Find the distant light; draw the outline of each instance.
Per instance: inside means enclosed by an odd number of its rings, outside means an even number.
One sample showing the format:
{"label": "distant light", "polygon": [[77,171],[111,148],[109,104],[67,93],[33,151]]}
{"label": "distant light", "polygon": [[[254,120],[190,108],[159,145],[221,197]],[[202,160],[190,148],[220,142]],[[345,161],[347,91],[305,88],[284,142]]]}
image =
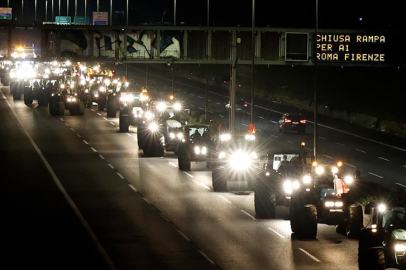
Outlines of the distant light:
{"label": "distant light", "polygon": [[361,17],[359,17],[358,20],[361,21],[364,19]]}

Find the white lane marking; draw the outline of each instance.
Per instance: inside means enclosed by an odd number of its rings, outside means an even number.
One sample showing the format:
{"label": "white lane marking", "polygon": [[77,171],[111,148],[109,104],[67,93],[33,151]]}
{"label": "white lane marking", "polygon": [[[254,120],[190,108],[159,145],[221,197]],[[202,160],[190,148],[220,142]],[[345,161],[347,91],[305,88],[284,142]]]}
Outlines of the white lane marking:
{"label": "white lane marking", "polygon": [[312,255],[308,252],[301,248],[299,248],[299,250],[306,254],[308,256],[312,259],[317,262],[322,262],[314,256]]}
{"label": "white lane marking", "polygon": [[242,212],[254,220],[256,220],[256,218],[244,210],[241,210],[241,212]]}
{"label": "white lane marking", "polygon": [[351,167],[355,168],[355,165],[350,164],[348,163],[344,163],[347,165]]}
{"label": "white lane marking", "polygon": [[103,161],[105,159],[104,156],[100,155],[99,156]]}
{"label": "white lane marking", "polygon": [[327,139],[323,137],[321,137],[319,136],[318,138],[325,140]]}
{"label": "white lane marking", "polygon": [[208,101],[213,101],[210,99],[208,99]]}
{"label": "white lane marking", "polygon": [[385,178],[381,176],[373,173],[371,172],[367,172],[370,174],[379,178]]}
{"label": "white lane marking", "polygon": [[111,122],[110,123],[110,124],[115,125],[115,123]]}
{"label": "white lane marking", "polygon": [[378,158],[386,161],[391,161],[387,159],[382,157],[378,157]]}
{"label": "white lane marking", "polygon": [[278,136],[271,134],[271,136],[276,138]]}
{"label": "white lane marking", "polygon": [[217,101],[216,104],[220,105],[219,101],[218,103]]}
{"label": "white lane marking", "polygon": [[249,126],[246,124],[241,124],[244,126]]}
{"label": "white lane marking", "polygon": [[277,123],[279,122],[271,120],[270,122],[275,124],[279,124]]}
{"label": "white lane marking", "polygon": [[179,230],[177,230],[179,234],[183,236],[186,240],[186,241],[190,241],[188,237]]}
{"label": "white lane marking", "polygon": [[169,164],[176,168],[179,167],[177,165],[171,162],[168,162]]}
{"label": "white lane marking", "polygon": [[70,128],[71,131],[76,131],[72,128]]}
{"label": "white lane marking", "polygon": [[322,155],[330,159],[333,159],[333,157],[323,154],[325,155]]}
{"label": "white lane marking", "polygon": [[115,169],[113,165],[109,163],[107,164],[111,169]]}
{"label": "white lane marking", "polygon": [[151,203],[147,198],[143,197],[144,201],[146,201],[150,206],[151,204]]}
{"label": "white lane marking", "polygon": [[336,142],[336,144],[341,146],[345,146],[346,145]]}
{"label": "white lane marking", "polygon": [[258,118],[262,119],[266,119],[264,117],[260,116],[258,116]]}
{"label": "white lane marking", "polygon": [[191,93],[190,95],[194,96],[196,94]]}
{"label": "white lane marking", "polygon": [[304,148],[310,151],[312,151],[314,150],[307,147]]}
{"label": "white lane marking", "polygon": [[224,200],[230,204],[232,203],[232,202],[228,200],[228,199],[221,195],[218,196],[220,197]]}
{"label": "white lane marking", "polygon": [[221,117],[225,117],[223,115],[219,115]]}
{"label": "white lane marking", "polygon": [[83,140],[84,143],[88,145],[88,142],[85,140]]}
{"label": "white lane marking", "polygon": [[80,139],[81,135],[79,134],[76,134]]}
{"label": "white lane marking", "polygon": [[406,188],[406,185],[405,185],[398,183],[394,183],[398,185]]}
{"label": "white lane marking", "polygon": [[23,126],[17,114],[11,105],[0,90],[1,95],[6,101],[20,125],[24,131],[29,140],[50,174],[54,182],[78,218],[95,245],[98,251],[108,265],[111,270],[115,270],[116,268],[112,261],[103,247],[100,243],[101,243],[82,214],[65,189],[56,175],[51,166],[37,145],[27,131]]}
{"label": "white lane marking", "polygon": [[204,110],[202,107],[198,107],[199,109]]}
{"label": "white lane marking", "polygon": [[291,141],[286,141],[289,143],[293,144],[293,142]]}
{"label": "white lane marking", "polygon": [[64,119],[62,118],[59,119],[62,121],[64,121]]}
{"label": "white lane marking", "polygon": [[169,222],[170,221],[165,215],[160,212],[159,214],[167,221]]}
{"label": "white lane marking", "polygon": [[117,174],[120,178],[124,180],[125,179],[124,176],[117,172]]}
{"label": "white lane marking", "polygon": [[96,113],[100,116],[102,115],[100,113]]}
{"label": "white lane marking", "polygon": [[199,98],[204,98],[201,96],[196,96]]}
{"label": "white lane marking", "polygon": [[202,256],[206,258],[206,260],[210,261],[208,262],[211,263],[212,265],[216,265],[215,264],[205,253],[202,252],[204,251],[199,250],[199,252],[200,252]]}
{"label": "white lane marking", "polygon": [[362,153],[366,153],[367,152],[359,149],[354,149],[357,151]]}
{"label": "white lane marking", "polygon": [[192,178],[194,178],[194,176],[186,172],[182,172]]}
{"label": "white lane marking", "polygon": [[68,123],[65,122],[65,125],[68,126],[69,126]]}
{"label": "white lane marking", "polygon": [[127,133],[126,134],[131,137],[131,134]]}
{"label": "white lane marking", "polygon": [[186,93],[188,92],[184,91],[182,92]]}
{"label": "white lane marking", "polygon": [[91,111],[96,111],[93,109],[91,109]]}
{"label": "white lane marking", "polygon": [[199,182],[198,183],[198,184],[209,190],[211,190],[210,187],[209,187],[203,183]]}
{"label": "white lane marking", "polygon": [[212,111],[208,111],[208,112],[213,114],[213,112]]}
{"label": "white lane marking", "polygon": [[194,104],[189,104],[192,106],[194,106]]}
{"label": "white lane marking", "polygon": [[97,152],[97,150],[95,148],[91,147],[90,147],[92,151]]}
{"label": "white lane marking", "polygon": [[403,167],[406,167],[406,165],[403,165]]}
{"label": "white lane marking", "polygon": [[128,184],[130,187],[132,189],[136,192],[138,192],[136,188],[131,184]]}
{"label": "white lane marking", "polygon": [[105,117],[103,117],[104,120],[109,120]]}
{"label": "white lane marking", "polygon": [[277,231],[272,228],[268,227],[268,229],[275,233],[277,235],[282,238],[286,238],[281,234],[277,232]]}

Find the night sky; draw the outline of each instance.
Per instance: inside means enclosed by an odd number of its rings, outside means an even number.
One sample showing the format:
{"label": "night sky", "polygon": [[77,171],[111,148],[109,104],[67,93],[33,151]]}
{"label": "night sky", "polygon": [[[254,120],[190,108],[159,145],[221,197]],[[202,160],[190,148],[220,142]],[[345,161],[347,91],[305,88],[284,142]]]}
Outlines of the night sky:
{"label": "night sky", "polygon": [[[237,1],[227,0],[176,0],[176,25],[195,26],[207,26],[207,3],[210,2],[209,19],[210,26],[235,26],[250,27],[252,23],[252,3],[255,2],[255,23],[257,27],[315,28],[316,0],[290,1],[241,0]],[[359,0],[344,0],[340,1],[318,0],[319,10],[318,14],[319,28],[360,29],[364,28],[395,29],[403,29],[406,25],[403,19],[402,8],[399,1],[390,0],[378,2]],[[128,0],[129,6],[129,25],[135,25],[172,24],[174,20],[174,0]],[[7,7],[7,2],[13,9],[13,15],[15,23],[33,24],[35,19],[38,24],[45,21],[46,0],[37,0],[37,12],[35,13],[35,0],[24,0],[24,13],[21,12],[22,0],[0,0],[0,7]],[[67,16],[67,5],[69,1],[69,14],[72,18],[75,14],[75,2],[77,2],[77,16],[85,16],[85,0],[53,0],[48,0],[47,17],[51,22],[52,14],[52,1],[54,2],[54,16]],[[123,11],[125,17],[113,16],[113,23],[122,25],[126,23],[126,0],[113,0],[113,15],[118,11]],[[96,11],[97,0],[87,0],[87,15],[91,18],[92,11]],[[110,0],[99,0],[100,7],[99,11],[110,12]],[[59,3],[61,3],[60,14],[59,13]]]}

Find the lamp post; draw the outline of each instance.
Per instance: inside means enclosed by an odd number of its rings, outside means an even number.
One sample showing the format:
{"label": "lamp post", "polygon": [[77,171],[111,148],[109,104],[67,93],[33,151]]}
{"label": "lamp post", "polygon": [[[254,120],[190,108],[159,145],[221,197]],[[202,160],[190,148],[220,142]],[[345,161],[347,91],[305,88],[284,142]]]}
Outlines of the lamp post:
{"label": "lamp post", "polygon": [[174,0],[174,18],[173,25],[176,26],[176,0]]}
{"label": "lamp post", "polygon": [[97,0],[97,12],[99,12],[99,0]]}
{"label": "lamp post", "polygon": [[69,16],[69,0],[67,0],[67,16]]}
{"label": "lamp post", "polygon": [[24,23],[24,0],[22,0],[22,20]]}
{"label": "lamp post", "polygon": [[112,14],[113,8],[112,7],[113,3],[112,0],[110,0],[110,25],[113,25],[112,20]]}
{"label": "lamp post", "polygon": [[[313,103],[314,109],[314,149],[313,151],[314,159],[317,160],[317,96],[318,76],[318,67],[317,54],[316,56],[317,50],[316,52],[317,45],[315,41],[314,43],[314,47],[315,45],[314,52],[314,73],[315,71],[314,77],[315,81],[314,82],[314,99]],[[316,8],[315,6],[316,11],[315,32],[315,37],[313,38],[317,39],[318,31],[318,0],[316,0]]]}
{"label": "lamp post", "polygon": [[251,76],[252,74],[251,83],[251,111],[250,109],[251,117],[251,124],[255,123],[254,122],[254,79],[255,71],[254,73],[255,57],[255,0],[252,0],[252,65]]}
{"label": "lamp post", "polygon": [[34,22],[36,22],[37,10],[37,0],[35,0],[34,16]]}
{"label": "lamp post", "polygon": [[45,5],[45,21],[47,22],[48,21],[47,17],[48,11],[47,12],[48,8],[48,0],[46,0]]}

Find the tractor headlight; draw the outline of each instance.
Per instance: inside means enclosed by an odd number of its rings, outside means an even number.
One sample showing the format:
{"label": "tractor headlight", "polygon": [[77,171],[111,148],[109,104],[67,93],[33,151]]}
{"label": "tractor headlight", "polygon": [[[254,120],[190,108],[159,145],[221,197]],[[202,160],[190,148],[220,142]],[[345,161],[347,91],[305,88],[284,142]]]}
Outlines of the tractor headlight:
{"label": "tractor headlight", "polygon": [[220,136],[220,140],[223,141],[227,141],[231,140],[231,135],[229,134],[221,134]]}
{"label": "tractor headlight", "polygon": [[285,180],[283,184],[283,186],[284,190],[287,195],[291,195],[293,191],[299,189],[300,187],[300,182],[296,180],[293,181],[289,180]]}
{"label": "tractor headlight", "polygon": [[195,146],[194,151],[196,155],[206,155],[207,153],[207,149],[204,145],[203,147]]}
{"label": "tractor headlight", "polygon": [[303,175],[302,182],[305,184],[310,184],[311,183],[311,179],[310,175],[305,175],[304,177]]}
{"label": "tractor headlight", "polygon": [[183,106],[179,103],[175,103],[173,106],[173,109],[176,111],[180,111],[182,107]]}
{"label": "tractor headlight", "polygon": [[324,167],[320,166],[317,166],[315,172],[317,173],[315,174],[322,175],[324,172]]}
{"label": "tractor headlight", "polygon": [[378,212],[381,213],[387,212],[386,211],[386,205],[384,204],[379,204],[378,207]]}
{"label": "tractor headlight", "polygon": [[179,132],[180,133],[177,133],[176,137],[179,139],[183,139],[184,136],[183,133]]}
{"label": "tractor headlight", "polygon": [[95,93],[95,96],[96,98],[100,96],[99,95],[98,93]]}
{"label": "tractor headlight", "polygon": [[146,119],[148,119],[149,120],[154,118],[154,114],[152,112],[148,111],[147,111],[145,115]]}
{"label": "tractor headlight", "polygon": [[345,175],[344,182],[347,184],[352,184],[354,182],[354,178],[350,175],[346,176]]}
{"label": "tractor headlight", "polygon": [[85,89],[85,93],[88,93],[90,91],[87,89]]}
{"label": "tractor headlight", "polygon": [[241,150],[237,150],[239,151],[233,153],[230,158],[230,163],[233,168],[239,170],[245,170],[249,168],[251,164],[251,156],[247,153]]}
{"label": "tractor headlight", "polygon": [[157,110],[162,112],[163,111],[166,109],[166,104],[162,102],[161,102],[157,104]]}
{"label": "tractor headlight", "polygon": [[107,89],[103,86],[102,86],[98,89],[102,92],[105,92],[106,90]]}
{"label": "tractor headlight", "polygon": [[404,244],[395,244],[394,248],[395,250],[395,252],[404,252],[402,253],[406,252],[406,245]]}
{"label": "tractor headlight", "polygon": [[326,201],[325,203],[325,207],[330,208],[342,208],[343,206],[343,202],[341,201]]}
{"label": "tractor headlight", "polygon": [[176,138],[175,137],[175,135],[172,131],[170,134],[169,132],[169,137],[172,139]]}
{"label": "tractor headlight", "polygon": [[158,131],[158,124],[156,123],[151,123],[149,126],[150,131],[154,132]]}
{"label": "tractor headlight", "polygon": [[246,134],[245,137],[246,140],[253,141],[255,140],[255,135],[251,134]]}
{"label": "tractor headlight", "polygon": [[219,157],[217,158],[221,159],[225,158],[226,155],[225,152],[220,152],[219,155]]}
{"label": "tractor headlight", "polygon": [[336,167],[332,167],[332,172],[333,174],[337,174],[338,172],[338,168]]}
{"label": "tractor headlight", "polygon": [[149,99],[148,95],[141,94],[140,96],[140,100],[143,101],[147,101]]}

